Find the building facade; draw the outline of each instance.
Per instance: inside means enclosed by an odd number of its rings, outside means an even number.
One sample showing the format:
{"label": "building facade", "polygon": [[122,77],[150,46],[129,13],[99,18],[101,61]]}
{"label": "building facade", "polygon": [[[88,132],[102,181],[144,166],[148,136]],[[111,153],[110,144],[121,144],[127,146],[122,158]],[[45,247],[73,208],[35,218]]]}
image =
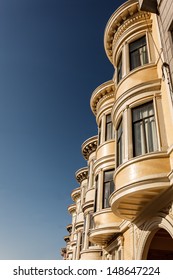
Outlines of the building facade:
{"label": "building facade", "polygon": [[61,250],[63,258],[70,260],[106,260],[173,259],[173,111],[173,89],[172,85],[173,69],[173,11],[170,7],[173,1],[129,0],[119,7],[111,16],[106,26],[104,36],[104,47],[108,58],[115,68],[115,72],[112,79],[97,87],[91,95],[90,105],[98,126],[98,135],[88,139],[82,144],[82,153],[86,161],[86,167],[80,169],[75,173],[79,186],[71,192],[71,196],[74,203],[67,208],[72,217],[72,223],[67,226],[68,235],[64,238],[67,247]]}

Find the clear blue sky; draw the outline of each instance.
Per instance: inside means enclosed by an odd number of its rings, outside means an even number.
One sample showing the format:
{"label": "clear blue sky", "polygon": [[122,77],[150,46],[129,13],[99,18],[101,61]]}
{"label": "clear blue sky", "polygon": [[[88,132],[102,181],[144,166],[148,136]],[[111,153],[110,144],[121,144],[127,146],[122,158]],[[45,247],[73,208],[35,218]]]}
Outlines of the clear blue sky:
{"label": "clear blue sky", "polygon": [[60,259],[60,248],[66,246],[63,237],[67,235],[66,226],[71,221],[67,209],[68,205],[72,203],[70,196],[72,190],[78,186],[74,173],[80,168],[86,165],[81,153],[81,144],[87,139],[97,134],[97,128],[94,116],[91,111],[89,102],[93,90],[102,83],[112,78],[113,74],[113,68],[106,56],[103,45],[103,39],[104,29],[110,16],[123,1],[105,0],[0,0],[0,259]]}

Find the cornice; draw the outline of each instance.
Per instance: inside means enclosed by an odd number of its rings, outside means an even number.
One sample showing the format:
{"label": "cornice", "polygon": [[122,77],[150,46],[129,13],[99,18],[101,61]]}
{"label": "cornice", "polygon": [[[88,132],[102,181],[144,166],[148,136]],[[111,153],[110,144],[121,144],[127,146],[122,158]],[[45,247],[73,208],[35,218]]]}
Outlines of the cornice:
{"label": "cornice", "polygon": [[95,89],[92,94],[90,101],[90,105],[91,109],[95,116],[97,113],[97,107],[100,102],[100,101],[104,101],[114,96],[115,86],[113,80],[111,80],[102,84]]}
{"label": "cornice", "polygon": [[70,241],[70,236],[64,236],[64,240],[66,243]]}
{"label": "cornice", "polygon": [[94,136],[90,138],[85,141],[82,145],[81,150],[82,148],[82,153],[86,161],[87,160],[88,160],[90,155],[94,152],[96,151],[97,147],[98,140],[98,136]]}
{"label": "cornice", "polygon": [[84,203],[82,209],[84,213],[85,214],[90,211],[93,210],[94,206],[94,199],[89,201],[88,201]]}
{"label": "cornice", "polygon": [[84,180],[87,179],[88,175],[88,167],[82,167],[84,168],[80,168],[80,169],[76,171],[75,176],[76,176],[76,180],[80,183]]}
{"label": "cornice", "polygon": [[70,224],[66,226],[67,232],[68,230],[69,234],[72,228],[72,224]]}
{"label": "cornice", "polygon": [[[147,28],[151,28],[151,26],[152,22],[150,21],[146,22],[146,20],[149,20],[151,16],[151,14],[147,12],[141,11],[138,12],[126,20],[118,29],[114,36],[114,38],[112,42],[112,51],[113,51],[117,41],[122,35],[129,27],[134,27],[134,24],[138,22],[140,22],[140,27],[141,25],[141,21],[145,21],[145,25],[143,26],[147,25]],[[134,28],[131,29],[134,31]]]}
{"label": "cornice", "polygon": [[76,201],[80,196],[81,194],[81,190],[79,186],[78,188],[76,188],[72,191],[71,196],[72,199],[75,203]]}
{"label": "cornice", "polygon": [[84,221],[79,221],[81,222],[77,222],[75,225],[75,229],[77,230],[82,229],[84,225]]}
{"label": "cornice", "polygon": [[150,13],[142,11],[140,11],[138,1],[136,0],[129,0],[123,4],[113,13],[108,22],[105,29],[104,38],[104,45],[105,51],[109,59],[113,64],[113,50],[116,43],[119,38],[128,28],[132,26],[137,22],[141,20],[150,18]]}
{"label": "cornice", "polygon": [[61,255],[63,258],[64,254],[68,253],[67,252],[67,249],[65,248],[61,248]]}
{"label": "cornice", "polygon": [[76,210],[76,204],[72,204],[68,206],[68,212],[71,214],[75,212]]}

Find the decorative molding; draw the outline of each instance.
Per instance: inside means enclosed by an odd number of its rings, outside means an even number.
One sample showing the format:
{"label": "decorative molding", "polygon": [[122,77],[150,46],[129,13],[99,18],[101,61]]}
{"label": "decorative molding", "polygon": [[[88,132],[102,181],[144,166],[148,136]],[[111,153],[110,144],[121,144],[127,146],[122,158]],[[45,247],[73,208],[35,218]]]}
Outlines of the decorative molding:
{"label": "decorative molding", "polygon": [[84,180],[88,178],[88,167],[84,167],[82,168],[77,171],[76,170],[75,177],[76,175],[76,180],[80,183]]}
{"label": "decorative molding", "polygon": [[68,206],[68,211],[71,215],[72,214],[76,212],[76,204],[72,204]]}
{"label": "decorative molding", "polygon": [[89,201],[88,201],[84,203],[82,209],[85,215],[88,213],[89,213],[89,211],[93,210],[94,206],[94,199]]}
{"label": "decorative molding", "polygon": [[102,101],[104,100],[104,101],[108,99],[113,97],[114,96],[115,86],[113,80],[111,80],[102,84],[93,91],[90,101],[90,104],[92,112],[96,115],[97,113],[98,104]]}
{"label": "decorative molding", "polygon": [[141,28],[146,29],[151,28],[151,23],[150,19],[151,15],[149,12],[139,10],[139,6],[138,1],[132,0],[130,0],[121,5],[119,9],[116,10],[110,18],[107,24],[105,29],[104,40],[104,46],[107,56],[111,62],[112,64],[113,62],[113,54],[115,46],[117,43],[119,39],[126,31],[128,29],[133,28],[136,23],[140,23],[140,28],[141,26],[141,20],[144,23]]}
{"label": "decorative molding", "polygon": [[173,217],[173,205],[172,201],[170,202],[169,202],[167,206],[166,206],[160,211],[163,213],[168,215],[172,215]]}
{"label": "decorative molding", "polygon": [[[137,12],[137,13],[129,18],[121,25],[120,26],[114,36],[114,38],[112,44],[112,48],[111,50],[113,55],[113,53],[119,39],[128,28],[133,26],[133,33],[134,31],[134,24],[139,23],[140,25],[139,27],[141,28],[142,27],[144,31],[144,28],[146,28],[151,31],[152,23],[151,19],[150,21],[151,14],[147,12]],[[144,26],[141,26],[141,20],[142,21],[144,21]],[[145,21],[148,20],[148,22]]]}
{"label": "decorative molding", "polygon": [[74,202],[76,202],[77,199],[80,198],[81,192],[81,190],[79,186],[78,188],[74,189],[71,194],[71,197]]}
{"label": "decorative molding", "polygon": [[96,151],[97,147],[98,140],[98,136],[94,136],[88,139],[83,143],[81,149],[82,147],[82,153],[86,161],[87,160],[88,160],[90,155],[94,152]]}

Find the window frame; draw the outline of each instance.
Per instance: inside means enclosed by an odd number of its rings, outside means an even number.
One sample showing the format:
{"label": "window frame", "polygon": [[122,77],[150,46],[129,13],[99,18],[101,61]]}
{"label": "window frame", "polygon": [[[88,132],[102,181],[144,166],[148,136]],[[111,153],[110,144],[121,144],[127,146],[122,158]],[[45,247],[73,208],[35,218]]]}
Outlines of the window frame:
{"label": "window frame", "polygon": [[[113,139],[114,137],[114,133],[113,124],[111,119],[111,115],[110,113],[106,115],[106,119],[105,130],[105,141],[108,141]],[[110,118],[110,120],[107,119]]]}
{"label": "window frame", "polygon": [[[149,63],[149,49],[147,39],[147,34],[142,34],[142,35],[136,38],[134,38],[128,43],[129,49],[129,71],[133,71],[135,69],[139,67],[141,67]],[[134,66],[132,66],[132,55],[130,54],[137,52],[138,56],[138,60],[140,63],[138,65]],[[138,46],[134,47],[134,50],[130,50],[130,48],[133,46],[131,45],[137,43],[143,38],[145,38],[145,44],[142,45],[137,47]],[[146,59],[146,61],[143,60],[145,60],[142,55],[142,51],[145,55]],[[142,50],[145,46],[146,49],[145,52]],[[133,62],[134,64],[134,61]]]}
{"label": "window frame", "polygon": [[168,30],[169,34],[171,49],[173,55],[173,20],[170,25]]}
{"label": "window frame", "polygon": [[102,124],[102,118],[99,123],[98,130],[98,147],[101,143],[101,136],[102,132],[101,134]]}
{"label": "window frame", "polygon": [[[134,107],[131,109],[132,119],[132,133],[133,153],[133,157],[140,156],[154,152],[157,152],[159,149],[158,137],[157,126],[157,121],[156,117],[155,108],[153,100],[149,100],[149,101]],[[153,114],[149,115],[145,117],[142,117],[137,120],[134,121],[134,116],[135,110],[137,110],[141,108],[142,109],[146,107],[151,104],[152,104],[152,106]],[[141,132],[141,143],[139,149],[140,147],[141,152],[139,153],[138,154],[135,150],[136,145],[135,143],[135,139],[137,139],[137,137],[135,137],[135,133],[139,132],[136,127],[136,132],[135,130],[135,126],[138,122],[139,123],[141,127],[140,126]],[[151,141],[151,138],[153,143],[152,142],[153,147],[151,151],[150,149],[150,145],[149,141]],[[154,129],[155,130],[151,129],[151,122],[155,123],[154,124]],[[155,138],[157,142],[153,141],[154,137],[154,133],[155,134]],[[146,123],[147,125],[150,128],[146,128]],[[141,109],[141,112],[140,113],[143,111]],[[150,135],[148,134],[151,133]],[[153,146],[156,145],[155,147]]]}
{"label": "window frame", "polygon": [[[117,152],[116,150],[117,154],[117,159],[116,164],[117,162],[117,167],[123,163],[123,118],[122,116],[119,122],[116,130],[117,136]],[[119,134],[119,129],[121,129],[120,133],[120,137]],[[120,150],[119,148],[120,146]]]}
{"label": "window frame", "polygon": [[[103,173],[103,190],[102,205],[102,209],[105,209],[110,208],[109,202],[109,198],[111,194],[112,194],[115,189],[114,181],[113,178],[115,170],[116,169],[112,168],[110,169],[104,170]],[[106,180],[105,176],[106,178],[105,174],[109,172],[112,172],[112,176],[111,180]],[[106,194],[107,193],[110,195],[106,196]],[[108,189],[108,192],[105,190]],[[106,185],[109,184],[108,186]]]}
{"label": "window frame", "polygon": [[121,52],[118,59],[117,66],[117,84],[121,81],[122,77],[123,72],[122,74],[123,67],[122,52]]}
{"label": "window frame", "polygon": [[94,213],[97,212],[97,208],[98,194],[98,185],[99,175],[97,174],[95,178],[95,192],[94,207]]}

